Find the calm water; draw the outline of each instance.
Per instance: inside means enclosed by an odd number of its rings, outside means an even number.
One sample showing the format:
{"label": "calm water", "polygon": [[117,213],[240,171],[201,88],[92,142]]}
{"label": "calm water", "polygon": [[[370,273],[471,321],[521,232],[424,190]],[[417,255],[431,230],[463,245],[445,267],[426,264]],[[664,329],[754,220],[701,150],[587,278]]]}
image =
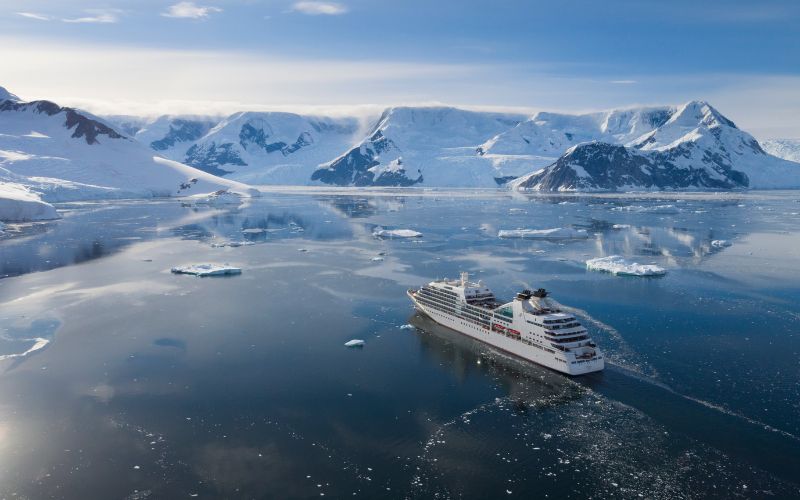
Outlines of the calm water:
{"label": "calm water", "polygon": [[[240,207],[188,207],[175,200],[64,205],[62,221],[9,228],[0,245],[0,411],[0,498],[306,498],[310,497],[425,498],[599,498],[800,497],[800,192],[716,196],[528,198],[492,192],[399,191],[365,194],[277,192]],[[573,379],[505,357],[415,315],[404,292],[433,278],[454,275],[467,269],[507,298],[523,287],[545,287],[580,316],[611,361],[603,373]],[[669,269],[663,279],[625,278],[585,270],[585,259],[614,253]],[[587,228],[587,240],[522,241],[497,239],[498,229],[567,227]],[[170,274],[171,266],[199,262],[229,263],[244,268],[241,276],[204,279]],[[422,231],[421,240],[377,240],[370,235],[376,226]],[[353,337],[367,340],[364,349],[347,349],[342,344]],[[710,241],[728,239],[733,245],[719,250]]]}

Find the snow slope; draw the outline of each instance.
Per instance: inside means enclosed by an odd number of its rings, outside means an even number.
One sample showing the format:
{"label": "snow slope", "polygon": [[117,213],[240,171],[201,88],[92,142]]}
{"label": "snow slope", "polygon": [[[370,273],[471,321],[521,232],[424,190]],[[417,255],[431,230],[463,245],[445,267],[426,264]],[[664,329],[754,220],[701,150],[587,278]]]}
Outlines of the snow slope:
{"label": "snow slope", "polygon": [[600,191],[607,190],[718,189],[751,188],[766,189],[800,187],[800,165],[767,154],[753,137],[742,130],[707,103],[702,101],[691,101],[673,111],[668,119],[648,132],[624,144],[599,141],[582,143],[572,147],[555,162],[509,183],[513,189],[541,191]]}
{"label": "snow slope", "polygon": [[177,196],[228,189],[256,196],[258,192],[246,185],[217,177],[171,160],[154,156],[153,151],[139,143],[124,136],[102,120],[83,111],[59,106],[49,101],[19,102],[7,99],[0,101],[0,179],[24,185],[40,193],[45,201],[61,201],[96,198],[170,196]]}
{"label": "snow slope", "polygon": [[759,142],[763,149],[768,153],[777,157],[794,162],[800,162],[800,139],[772,139]]}
{"label": "snow slope", "polygon": [[519,115],[468,111],[449,107],[393,107],[386,110],[364,139],[314,172],[312,179],[328,184],[364,186],[407,186],[421,184],[428,186],[496,186],[495,178],[508,174],[502,170],[501,162],[495,163],[476,154],[477,147],[491,137],[515,125],[523,118]]}

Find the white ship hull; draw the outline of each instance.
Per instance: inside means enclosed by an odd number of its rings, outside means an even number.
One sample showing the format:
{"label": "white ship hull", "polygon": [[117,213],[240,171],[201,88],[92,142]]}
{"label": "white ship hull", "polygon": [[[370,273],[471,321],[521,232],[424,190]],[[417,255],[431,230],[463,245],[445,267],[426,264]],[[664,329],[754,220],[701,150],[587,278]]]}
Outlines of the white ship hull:
{"label": "white ship hull", "polygon": [[426,306],[416,299],[413,292],[407,292],[418,311],[423,313],[437,323],[502,351],[523,359],[569,375],[579,375],[604,370],[604,361],[602,356],[586,360],[571,359],[560,352],[553,353],[547,351],[542,347],[531,345],[473,323]]}

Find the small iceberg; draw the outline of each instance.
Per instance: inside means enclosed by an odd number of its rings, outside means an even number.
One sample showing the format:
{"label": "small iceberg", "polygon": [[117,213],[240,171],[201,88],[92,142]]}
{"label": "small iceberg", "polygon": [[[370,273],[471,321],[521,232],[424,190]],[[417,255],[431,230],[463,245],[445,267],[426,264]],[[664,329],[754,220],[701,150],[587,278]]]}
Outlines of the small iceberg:
{"label": "small iceberg", "polygon": [[497,237],[504,238],[539,239],[584,239],[590,237],[585,229],[576,229],[567,227],[562,228],[540,229],[528,229],[500,230]]}
{"label": "small iceberg", "polygon": [[712,240],[710,244],[714,248],[720,249],[732,246],[731,242],[727,240]]}
{"label": "small iceberg", "polygon": [[237,275],[241,274],[242,270],[239,268],[227,265],[205,264],[195,264],[193,265],[173,267],[170,272],[180,274],[188,274],[201,277],[212,276]]}
{"label": "small iceberg", "polygon": [[363,347],[365,343],[365,341],[360,339],[353,339],[343,344],[347,347]]}
{"label": "small iceberg", "polygon": [[409,324],[405,324],[399,327],[399,328],[403,330],[412,329],[416,328],[413,325]]}
{"label": "small iceberg", "polygon": [[211,247],[216,248],[233,247],[250,246],[256,243],[249,241],[217,241],[211,243]]}
{"label": "small iceberg", "polygon": [[675,214],[679,213],[679,209],[671,204],[667,204],[663,205],[656,205],[648,206],[636,205],[618,206],[610,208],[612,211],[625,212],[653,213],[670,214]]}
{"label": "small iceberg", "polygon": [[216,207],[228,205],[240,205],[242,202],[242,195],[223,189],[211,193],[194,195],[188,197],[188,200],[195,205],[207,205]]}
{"label": "small iceberg", "polygon": [[617,255],[586,260],[587,269],[595,271],[607,272],[615,275],[636,276],[662,276],[666,274],[666,270],[656,265],[647,265],[629,261],[618,255]]}
{"label": "small iceberg", "polygon": [[373,235],[374,237],[383,238],[419,238],[423,236],[422,233],[413,230],[407,229],[397,229],[389,230],[378,227],[374,230]]}
{"label": "small iceberg", "polygon": [[631,228],[631,225],[627,224],[613,224],[612,228],[618,230]]}

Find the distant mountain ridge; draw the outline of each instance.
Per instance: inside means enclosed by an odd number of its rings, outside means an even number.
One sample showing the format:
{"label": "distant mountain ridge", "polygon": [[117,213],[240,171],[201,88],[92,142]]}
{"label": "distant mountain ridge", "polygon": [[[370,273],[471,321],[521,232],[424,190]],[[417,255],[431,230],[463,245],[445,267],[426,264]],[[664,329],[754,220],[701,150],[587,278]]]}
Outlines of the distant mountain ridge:
{"label": "distant mountain ridge", "polygon": [[305,185],[378,186],[490,187],[508,183],[511,188],[526,190],[729,189],[795,186],[796,168],[768,154],[756,140],[706,102],[692,101],[680,106],[654,106],[578,114],[540,112],[531,117],[510,113],[478,112],[443,106],[388,107],[364,131],[355,118],[328,118],[276,112],[240,112],[225,118],[165,116],[138,127],[134,136],[159,154],[213,174],[252,183]]}
{"label": "distant mountain ridge", "polygon": [[573,146],[554,163],[511,182],[510,186],[515,189],[538,191],[567,191],[662,190],[760,188],[800,187],[800,165],[767,154],[753,137],[740,129],[731,121],[704,101],[692,101],[671,111],[668,119],[639,137],[624,144],[616,144],[600,140]]}

